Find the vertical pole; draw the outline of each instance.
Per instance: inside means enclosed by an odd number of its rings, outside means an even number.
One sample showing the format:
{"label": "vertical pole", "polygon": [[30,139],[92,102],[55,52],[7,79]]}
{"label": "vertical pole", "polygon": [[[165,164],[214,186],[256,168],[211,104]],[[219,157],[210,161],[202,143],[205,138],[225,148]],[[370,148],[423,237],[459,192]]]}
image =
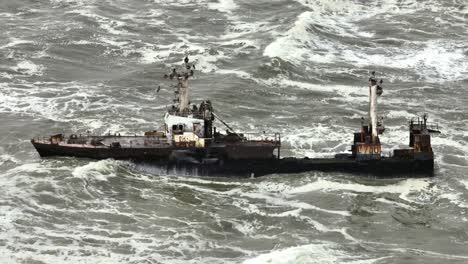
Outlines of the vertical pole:
{"label": "vertical pole", "polygon": [[377,85],[374,85],[370,87],[370,107],[369,111],[370,115],[372,130],[372,138],[374,142],[378,136],[377,121]]}
{"label": "vertical pole", "polygon": [[372,84],[370,84],[369,87],[369,100],[368,104],[369,108],[368,117],[369,126],[366,132],[369,133],[370,133],[371,125],[371,109],[372,93],[372,89],[371,91]]}
{"label": "vertical pole", "polygon": [[184,76],[180,77],[179,78],[179,95],[178,93],[179,99],[179,111],[182,112],[187,111],[189,106],[189,94],[188,77]]}
{"label": "vertical pole", "polygon": [[[278,150],[278,159],[282,158],[281,157],[281,134],[277,134],[278,136],[278,143],[279,141]],[[276,139],[276,136],[275,137]]]}

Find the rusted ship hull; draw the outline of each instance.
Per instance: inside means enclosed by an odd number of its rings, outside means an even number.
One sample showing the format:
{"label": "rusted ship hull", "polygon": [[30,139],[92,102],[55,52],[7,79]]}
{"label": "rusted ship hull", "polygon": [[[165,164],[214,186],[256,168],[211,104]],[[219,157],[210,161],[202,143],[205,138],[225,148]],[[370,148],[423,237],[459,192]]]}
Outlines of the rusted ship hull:
{"label": "rusted ship hull", "polygon": [[321,158],[317,159],[301,158],[285,158],[281,159],[261,160],[233,160],[225,161],[220,164],[206,164],[202,163],[196,164],[184,162],[161,164],[159,165],[171,170],[189,171],[190,174],[202,176],[233,176],[256,177],[272,174],[284,174],[299,173],[312,171],[349,173],[356,175],[387,178],[394,177],[432,177],[434,174],[434,164],[433,160],[399,160],[390,158],[379,160],[366,161],[344,160],[337,158]]}
{"label": "rusted ship hull", "polygon": [[122,147],[114,148],[106,146],[102,146],[59,144],[54,144],[50,142],[43,142],[32,140],[31,142],[41,157],[54,156],[68,156],[97,159],[106,159],[110,158],[120,160],[151,161],[162,161],[164,162],[172,160],[177,161],[192,160],[210,160],[214,159],[221,160],[236,160],[241,158],[255,160],[272,159],[274,150],[278,147],[275,144],[259,142],[234,144],[230,145],[222,144],[212,144],[211,146],[202,148],[182,146],[177,146],[166,144],[155,144],[149,147]]}
{"label": "rusted ship hull", "polygon": [[[368,175],[378,177],[433,177],[434,165],[433,159],[404,159],[387,157],[377,160],[368,160],[360,161],[347,156],[341,156],[334,158],[319,158],[315,159],[307,158],[256,158],[252,157],[247,159],[226,158],[225,153],[216,157],[209,156],[210,152],[220,151],[216,148],[194,149],[168,147],[154,148],[121,148],[115,149],[103,147],[77,147],[63,146],[56,144],[44,144],[32,142],[41,157],[54,156],[70,156],[95,159],[108,159],[129,160],[163,168],[173,171],[178,170],[201,176],[227,176],[256,177],[272,174],[298,173],[312,171],[357,173],[359,175]],[[271,153],[273,149],[265,148],[247,149],[249,148],[236,147],[235,151],[242,153],[255,153],[259,157]],[[264,153],[259,155],[259,151]]]}
{"label": "rusted ship hull", "polygon": [[48,144],[33,142],[31,142],[41,157],[54,156],[69,156],[96,159],[105,159],[109,158],[118,159],[128,159],[155,160],[168,159],[172,152],[172,149],[167,147],[155,148],[118,148],[100,147],[78,146],[73,147],[71,146],[65,146],[57,144]]}

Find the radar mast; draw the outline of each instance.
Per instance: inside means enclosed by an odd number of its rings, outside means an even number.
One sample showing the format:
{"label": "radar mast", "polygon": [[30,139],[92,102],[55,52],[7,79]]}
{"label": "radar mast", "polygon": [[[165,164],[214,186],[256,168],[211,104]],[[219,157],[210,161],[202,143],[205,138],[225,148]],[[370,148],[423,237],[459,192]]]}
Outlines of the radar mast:
{"label": "radar mast", "polygon": [[165,73],[164,77],[173,80],[175,77],[177,80],[176,90],[174,92],[175,96],[174,103],[176,103],[176,106],[174,106],[178,115],[188,115],[190,112],[190,91],[188,79],[194,75],[195,64],[189,63],[189,59],[187,55],[184,59],[183,69],[178,72],[175,67],[169,75]]}
{"label": "radar mast", "polygon": [[378,84],[377,81],[375,77],[375,71],[373,71],[369,79],[369,122],[370,120],[369,126],[371,129],[372,139],[373,143],[377,143],[378,141],[379,127],[377,113],[377,97],[381,95],[383,92],[382,84],[383,82],[382,78]]}

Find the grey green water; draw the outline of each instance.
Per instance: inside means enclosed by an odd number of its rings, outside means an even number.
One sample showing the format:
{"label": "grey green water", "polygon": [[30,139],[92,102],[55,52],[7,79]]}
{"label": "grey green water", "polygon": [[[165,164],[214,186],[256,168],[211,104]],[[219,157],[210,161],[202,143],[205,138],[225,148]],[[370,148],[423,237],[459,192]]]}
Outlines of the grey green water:
{"label": "grey green water", "polygon": [[[0,263],[468,263],[468,2],[460,0],[444,1],[390,0],[298,1],[196,0],[165,1],[159,0],[0,0]],[[159,127],[171,93],[161,76],[180,62],[186,54],[196,63],[197,74],[192,83],[193,102],[210,98],[220,115],[239,131],[282,133],[285,155],[321,157],[348,150],[355,130],[359,129],[360,117],[366,115],[367,99],[366,82],[370,71],[375,70],[384,80],[384,94],[378,99],[387,129],[381,139],[387,151],[408,143],[407,122],[413,116],[425,113],[442,127],[442,134],[432,138],[436,159],[435,177],[418,179],[379,179],[335,173],[310,173],[268,176],[256,179],[195,177],[114,160],[99,161],[70,158],[40,159],[29,142],[32,137],[62,132],[139,134]],[[154,92],[159,84],[163,88],[158,95]]]}

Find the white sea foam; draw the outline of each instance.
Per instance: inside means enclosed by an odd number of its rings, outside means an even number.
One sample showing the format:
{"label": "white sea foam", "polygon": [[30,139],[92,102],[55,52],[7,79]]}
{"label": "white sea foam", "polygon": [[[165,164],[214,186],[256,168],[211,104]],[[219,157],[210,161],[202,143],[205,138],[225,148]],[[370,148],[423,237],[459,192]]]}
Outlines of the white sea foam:
{"label": "white sea foam", "polygon": [[151,2],[157,3],[157,4],[165,6],[198,6],[204,3],[206,1],[200,0],[151,0]]}
{"label": "white sea foam", "polygon": [[208,72],[212,72],[218,70],[217,63],[218,59],[228,59],[229,57],[222,51],[218,51],[215,53],[211,53],[210,50],[202,46],[196,44],[181,36],[181,42],[179,43],[168,45],[156,45],[148,46],[135,50],[127,50],[130,52],[135,51],[141,54],[140,62],[146,64],[166,62],[170,57],[175,56],[183,57],[187,54],[191,54],[189,57],[191,62],[195,64],[197,71]]}
{"label": "white sea foam", "polygon": [[194,177],[175,177],[171,178],[171,181],[180,182],[185,182],[198,184],[209,185],[215,184],[216,185],[240,186],[245,187],[251,187],[256,186],[258,185],[253,182],[247,181],[243,182],[239,181],[235,181],[230,179],[225,179],[227,180],[217,178],[215,179],[205,179]]}
{"label": "white sea foam", "polygon": [[75,9],[70,11],[66,11],[67,14],[77,14],[94,20],[98,23],[101,28],[105,30],[109,33],[113,35],[136,35],[133,33],[129,32],[123,28],[127,22],[119,20],[110,18],[94,13],[88,6],[83,6],[85,7]]}
{"label": "white sea foam", "polygon": [[17,14],[4,12],[1,12],[0,15],[1,17],[6,18],[16,18],[17,16]]}
{"label": "white sea foam", "polygon": [[0,45],[0,49],[2,49],[14,47],[18,45],[27,44],[35,43],[33,41],[20,39],[16,38],[10,38],[10,42],[8,44],[1,46]]}
{"label": "white sea foam", "polygon": [[[113,122],[111,115],[123,108],[118,98],[108,97],[106,89],[93,89],[86,84],[74,82],[68,83],[54,83],[56,82],[45,83],[37,82],[32,84],[24,82],[20,84],[14,83],[0,83],[0,99],[3,103],[0,106],[0,111],[4,112],[25,114],[34,117],[38,116],[52,120],[73,123],[73,129],[90,130],[94,133],[115,132],[128,133],[128,124],[141,124],[154,121],[141,118],[136,118],[131,115],[121,117],[125,122],[117,123]],[[126,101],[125,110],[137,111],[143,107],[139,104]],[[43,96],[44,92],[46,94],[52,94],[55,96]],[[83,117],[82,113],[92,113]],[[101,111],[98,117],[94,113]]]}
{"label": "white sea foam", "polygon": [[342,100],[346,102],[353,101],[353,103],[361,102],[365,102],[368,100],[367,96],[367,91],[366,87],[341,85],[316,84],[312,83],[292,80],[284,76],[280,75],[276,77],[267,79],[256,78],[251,74],[247,72],[237,69],[217,69],[216,72],[220,74],[229,75],[235,75],[239,77],[239,78],[251,80],[263,85],[270,87],[279,87],[288,88],[292,87],[300,89],[312,91],[322,93],[329,93],[335,96],[337,95],[340,97],[333,97],[333,99]]}
{"label": "white sea foam", "polygon": [[[282,141],[287,142],[288,144],[297,155],[305,156],[312,158],[328,157],[335,153],[344,151],[348,148],[349,142],[349,138],[346,127],[335,125],[332,127],[319,124],[315,124],[307,127],[299,127],[283,132]],[[324,142],[330,142],[330,144],[335,141],[337,145],[324,145]]]}
{"label": "white sea foam", "polygon": [[349,99],[350,96],[354,95],[357,97],[364,97],[366,100],[367,90],[365,87],[360,87],[341,85],[322,85],[303,82],[295,81],[284,78],[276,78],[274,79],[268,79],[266,82],[272,85],[277,85],[283,87],[295,87],[308,90],[320,92],[326,92],[340,95]]}
{"label": "white sea foam", "polygon": [[338,245],[329,242],[327,243],[319,243],[281,249],[262,254],[254,258],[244,261],[244,264],[258,264],[265,263],[284,264],[289,263],[293,264],[306,263],[352,263],[373,263],[381,259],[372,259],[366,256],[357,256],[349,253],[340,248]]}
{"label": "white sea foam", "polygon": [[100,161],[92,161],[85,165],[74,168],[72,174],[74,177],[81,178],[89,180],[107,181],[109,177],[116,177],[116,166],[118,166],[117,161],[111,160],[102,160]]}
{"label": "white sea foam", "polygon": [[438,198],[441,199],[446,199],[451,203],[461,208],[468,208],[468,204],[467,201],[464,200],[462,196],[462,193],[456,191],[451,188],[447,188],[444,193],[440,194]]}
{"label": "white sea foam", "polygon": [[151,48],[147,47],[144,48],[140,49],[139,52],[142,56],[140,60],[142,63],[147,64],[155,63],[156,62],[160,62],[168,58],[172,51],[168,50],[155,50]]}
{"label": "white sea foam", "polygon": [[[379,46],[371,47],[359,47],[341,42],[331,40],[314,33],[314,31],[321,30],[341,36],[355,38],[367,38],[372,37],[372,33],[361,31],[355,22],[363,18],[392,13],[401,15],[402,11],[411,13],[426,7],[412,1],[411,9],[406,6],[404,10],[397,8],[401,5],[395,1],[367,5],[363,5],[350,1],[338,4],[332,1],[299,1],[312,9],[299,15],[295,23],[289,30],[278,37],[264,49],[264,56],[278,57],[298,65],[303,65],[308,62],[331,63],[349,63],[359,67],[372,67],[379,66],[413,70],[424,76],[423,78],[436,82],[443,82],[449,80],[462,80],[468,71],[468,64],[465,53],[465,46],[462,42],[453,40],[407,41],[402,48],[387,47],[383,49]],[[338,6],[340,10],[335,10]]]}
{"label": "white sea foam", "polygon": [[330,191],[345,190],[359,192],[380,193],[384,192],[395,193],[407,193],[413,190],[421,190],[427,188],[429,184],[428,180],[410,179],[404,180],[399,182],[395,184],[380,186],[373,186],[365,185],[354,183],[344,183],[331,181],[324,179],[319,178],[316,181],[294,189],[287,191],[290,194],[296,194],[321,190],[326,191]]}
{"label": "white sea foam", "polygon": [[15,181],[19,179],[23,179],[28,181],[33,180],[39,180],[35,178],[29,177],[32,173],[39,174],[49,174],[55,172],[62,172],[71,170],[68,166],[61,166],[63,165],[60,161],[50,162],[32,161],[34,162],[22,163],[18,163],[17,167],[12,168],[5,172],[5,175],[8,175],[11,180]]}
{"label": "white sea foam", "polygon": [[376,201],[387,204],[393,205],[398,208],[404,208],[410,210],[416,210],[415,208],[410,205],[402,203],[389,200],[385,198],[378,198],[374,200]]}
{"label": "white sea foam", "polygon": [[[20,161],[13,156],[8,154],[0,154],[0,165],[1,165],[7,162],[19,163]],[[0,149],[1,151],[1,147]]]}
{"label": "white sea foam", "polygon": [[238,7],[236,3],[235,4],[233,0],[216,0],[216,2],[209,2],[208,4],[208,8],[210,9],[214,9],[219,11],[222,12],[230,13]]}
{"label": "white sea foam", "polygon": [[[231,39],[240,42],[250,42],[248,46],[253,46],[257,44],[259,40],[250,38],[244,38],[244,36],[251,34],[255,34],[273,31],[279,25],[271,25],[267,23],[262,21],[258,21],[254,22],[250,21],[248,22],[237,19],[232,21],[228,26],[225,32],[221,37],[221,39]],[[224,45],[228,43],[223,42]]]}
{"label": "white sea foam", "polygon": [[[468,63],[461,44],[445,41],[414,42],[413,45],[418,46],[417,49],[409,47],[403,50],[388,47],[386,53],[376,54],[369,54],[370,48],[363,50],[338,43],[333,43],[329,41],[312,36],[307,30],[307,23],[299,19],[295,26],[284,37],[280,37],[264,49],[264,55],[271,57],[279,57],[294,63],[302,63],[308,61],[312,61],[321,63],[346,62],[361,67],[371,67],[379,66],[413,70],[423,74],[428,79],[432,81],[442,81],[463,79],[468,70]],[[300,19],[304,16],[311,14],[308,13],[300,15]]]}
{"label": "white sea foam", "polygon": [[252,236],[254,236],[256,233],[257,228],[258,230],[258,225],[262,225],[256,220],[252,222],[247,221],[235,222],[233,225],[237,230],[245,235]]}
{"label": "white sea foam", "polygon": [[4,72],[1,72],[0,75],[1,78],[9,79],[10,80],[14,78],[14,75]]}
{"label": "white sea foam", "polygon": [[387,118],[404,118],[408,120],[409,120],[415,116],[416,115],[412,114],[405,110],[391,110],[387,112],[386,117]]}
{"label": "white sea foam", "polygon": [[197,66],[196,67],[204,72],[212,72],[217,70],[218,68],[216,64],[217,61],[221,58],[227,58],[222,51],[218,53],[220,54],[216,55],[203,54],[191,56],[194,60],[194,62]]}
{"label": "white sea foam", "polygon": [[300,15],[292,28],[282,36],[278,38],[272,43],[265,48],[263,55],[270,57],[279,57],[293,63],[297,63],[305,61],[314,61],[324,63],[329,63],[333,61],[335,57],[332,52],[327,48],[325,52],[311,52],[311,49],[316,48],[317,50],[326,48],[331,46],[325,42],[320,43],[316,39],[314,40],[312,35],[308,31],[309,23],[308,18],[314,14],[311,12],[305,12]]}
{"label": "white sea foam", "polygon": [[[290,218],[295,218],[298,220],[309,224],[316,230],[323,233],[327,233],[332,232],[341,234],[346,240],[355,241],[357,240],[347,233],[347,228],[335,228],[329,227],[310,217],[302,215],[303,211],[310,210],[318,211],[345,216],[349,215],[347,211],[326,210],[304,203],[300,203],[292,201],[287,201],[280,198],[269,197],[266,194],[257,192],[249,192],[247,195],[243,194],[239,194],[243,197],[247,197],[257,199],[265,199],[268,205],[273,205],[276,207],[274,208],[281,207],[286,211],[279,213],[271,213],[264,209],[260,209],[251,199],[235,199],[232,204],[248,214],[260,215],[267,217]],[[250,234],[250,236],[255,237],[259,235],[254,234]],[[259,203],[262,207],[266,206],[262,203]],[[241,228],[244,232],[248,233],[249,232]],[[296,209],[287,210],[292,207]],[[247,229],[251,231],[251,228]]]}
{"label": "white sea foam", "polygon": [[[434,136],[436,137],[431,138],[431,141],[432,145],[437,145],[454,148],[457,149],[463,153],[465,157],[464,157],[467,161],[468,159],[468,146],[465,141],[464,143],[462,140],[455,140],[451,138],[445,137],[440,137]],[[449,134],[450,130],[445,133]]]}
{"label": "white sea foam", "polygon": [[63,4],[61,3],[73,4],[78,5],[76,6],[82,5],[95,3],[95,0],[48,0],[53,4]]}
{"label": "white sea foam", "polygon": [[417,256],[425,255],[426,256],[434,256],[445,260],[449,259],[464,259],[464,260],[468,259],[468,256],[464,255],[445,254],[433,251],[424,250],[415,248],[395,248],[389,250],[400,252],[404,252],[413,254]]}
{"label": "white sea foam", "polygon": [[41,76],[43,73],[45,69],[45,67],[41,65],[38,65],[29,60],[25,60],[18,63],[17,66],[13,67],[11,67],[11,69],[19,73],[20,73],[32,76],[33,75]]}
{"label": "white sea foam", "polygon": [[18,219],[22,214],[23,213],[23,209],[19,208],[13,208],[9,206],[0,206],[1,209],[2,207],[2,210],[0,210],[0,230],[2,230],[1,234],[2,233],[6,231],[8,234],[8,230],[10,230],[15,229],[14,220]]}
{"label": "white sea foam", "polygon": [[44,164],[38,163],[27,163],[16,167],[8,171],[8,173],[12,174],[17,173],[17,174],[20,173],[22,174],[27,173],[41,173],[47,174],[45,173],[50,173],[52,168],[50,167],[44,166]]}
{"label": "white sea foam", "polygon": [[129,41],[124,40],[120,40],[114,37],[103,36],[99,38],[99,41],[102,43],[109,44],[109,45],[121,48],[123,48],[127,47],[130,43]]}
{"label": "white sea foam", "polygon": [[460,181],[468,191],[468,180],[463,180],[461,181]]}
{"label": "white sea foam", "polygon": [[245,193],[241,193],[241,197],[247,197],[255,199],[262,199],[266,202],[270,204],[289,207],[297,208],[305,210],[312,210],[319,211],[331,214],[334,214],[344,216],[348,216],[351,214],[347,211],[335,210],[330,210],[321,208],[314,205],[303,202],[296,201],[288,199],[284,199],[280,197],[271,196],[266,194],[253,192],[247,192]]}
{"label": "white sea foam", "polygon": [[367,54],[362,51],[356,52],[350,50],[344,51],[346,60],[356,65],[363,67],[367,67],[377,64],[381,66],[404,69],[411,69],[424,74],[428,80],[439,81],[458,80],[463,79],[468,71],[468,64],[464,50],[464,44],[446,40],[442,41],[436,40],[432,40],[427,42],[413,42],[419,48],[413,49],[409,47],[405,50],[394,50],[388,53],[379,55],[371,55]]}
{"label": "white sea foam", "polygon": [[348,182],[337,182],[319,178],[319,179],[314,182],[306,184],[303,186],[290,189],[285,192],[291,195],[319,191],[324,191],[328,192],[333,191],[341,191],[345,190],[350,192],[365,193],[392,193],[399,194],[399,197],[404,200],[416,203],[424,202],[424,197],[420,195],[429,192],[439,191],[436,187],[431,187],[430,181],[426,179],[405,179],[393,184],[378,186],[372,186]]}

